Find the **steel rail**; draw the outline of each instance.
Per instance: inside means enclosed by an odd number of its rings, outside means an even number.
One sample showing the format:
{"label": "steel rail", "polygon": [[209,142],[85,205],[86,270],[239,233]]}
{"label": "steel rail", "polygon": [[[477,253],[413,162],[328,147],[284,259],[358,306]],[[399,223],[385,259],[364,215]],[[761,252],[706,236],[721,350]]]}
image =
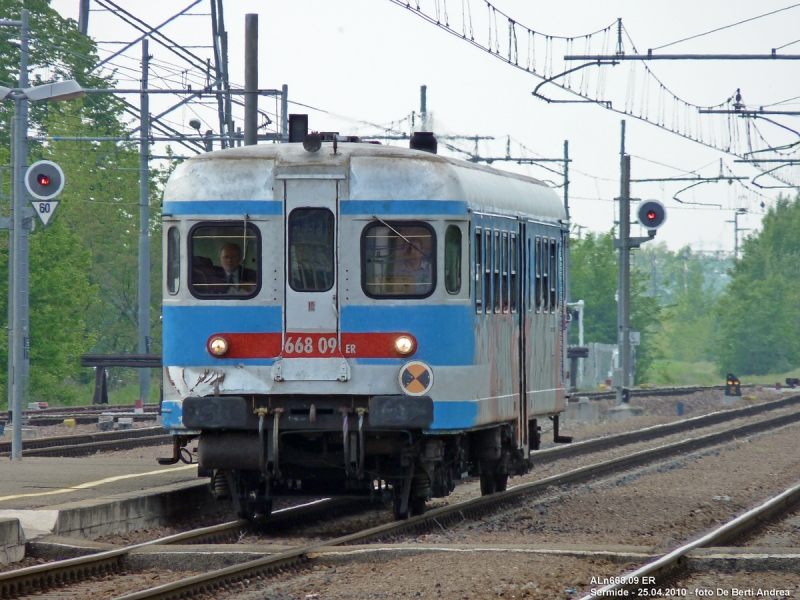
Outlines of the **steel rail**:
{"label": "steel rail", "polygon": [[534,482],[514,486],[505,492],[480,497],[433,510],[405,521],[386,524],[342,537],[214,571],[122,596],[116,600],[157,600],[190,597],[211,592],[246,579],[265,578],[287,569],[292,569],[307,562],[309,554],[327,547],[390,539],[407,532],[438,528],[476,516],[526,497],[540,494],[552,487],[585,482],[602,475],[639,466],[653,461],[719,444],[740,437],[783,426],[800,421],[800,412],[776,417],[642,451],[579,468]]}
{"label": "steel rail", "polygon": [[[630,388],[631,397],[654,396],[673,396],[687,395],[701,391],[710,390],[721,390],[725,389],[726,385],[715,385],[711,386],[691,386],[669,387],[641,388]],[[616,391],[607,392],[602,391],[600,392],[572,392],[571,396],[585,396],[593,400],[611,399],[616,397]],[[751,387],[755,384],[742,384],[741,388]]]}
{"label": "steel rail", "polygon": [[800,404],[800,393],[777,400],[735,409],[722,410],[707,414],[660,425],[605,436],[531,452],[531,459],[534,465],[570,457],[592,453],[605,449],[654,439],[705,427],[740,418],[748,417]]}
{"label": "steel rail", "polygon": [[[83,449],[104,449],[116,446],[129,447],[124,445],[133,442],[137,444],[150,445],[170,442],[172,438],[161,426],[155,427],[64,436],[57,436],[24,440],[22,449],[25,456],[64,456],[64,452]],[[0,442],[0,457],[8,456],[10,452],[10,442]]]}
{"label": "steel rail", "polygon": [[[48,588],[77,582],[93,576],[116,572],[123,569],[122,562],[125,556],[139,549],[155,545],[190,544],[228,538],[252,527],[252,523],[246,520],[238,520],[222,524],[180,533],[114,550],[104,551],[89,555],[0,573],[0,598],[10,598],[32,594]],[[321,499],[301,505],[273,511],[273,517],[279,516],[280,520],[265,522],[262,526],[278,528],[315,518],[321,518],[337,512],[343,512],[364,506],[365,502],[339,499]]]}
{"label": "steel rail", "polygon": [[[77,424],[83,425],[98,424],[98,417],[107,413],[101,413],[89,414],[85,413],[75,414],[65,413],[58,415],[27,416],[27,426],[44,427],[59,425],[63,424],[66,419],[74,419]],[[131,417],[135,422],[150,421],[157,421],[158,415],[152,412],[144,413],[118,412],[112,416],[121,417]]]}
{"label": "steel rail", "polygon": [[694,549],[719,546],[743,535],[771,520],[790,511],[800,503],[800,484],[797,484],[715,529],[688,543],[683,545],[627,574],[619,576],[624,580],[637,583],[622,583],[608,585],[584,596],[579,600],[589,600],[600,597],[616,597],[615,591],[624,589],[633,590],[640,588],[659,588],[658,584],[645,586],[638,583],[645,577],[663,578],[666,574],[678,567],[681,560]]}
{"label": "steel rail", "polygon": [[[92,404],[83,406],[66,406],[50,407],[42,409],[30,410],[24,410],[23,415],[28,416],[41,415],[45,416],[66,414],[70,415],[79,413],[86,414],[116,413],[119,412],[129,412],[134,409],[134,405],[130,404],[126,405],[101,405]],[[154,404],[145,404],[143,407],[144,414],[150,414],[158,411],[158,405]],[[8,411],[0,411],[0,420],[8,420]]]}

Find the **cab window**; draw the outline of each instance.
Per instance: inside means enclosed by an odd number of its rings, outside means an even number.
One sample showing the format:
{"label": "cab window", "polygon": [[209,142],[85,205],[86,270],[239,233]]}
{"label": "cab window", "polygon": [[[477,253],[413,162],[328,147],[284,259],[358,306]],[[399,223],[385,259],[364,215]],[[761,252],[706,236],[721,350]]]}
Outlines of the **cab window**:
{"label": "cab window", "polygon": [[260,238],[258,230],[253,224],[227,223],[199,224],[193,227],[189,235],[189,253],[190,257],[189,280],[189,289],[196,298],[240,300],[254,297],[260,286]]}
{"label": "cab window", "polygon": [[447,229],[445,237],[445,285],[446,289],[449,294],[459,294],[461,287],[461,269],[462,241],[461,231],[457,225],[450,225]]}
{"label": "cab window", "polygon": [[289,283],[292,289],[299,292],[323,292],[333,288],[334,279],[335,247],[334,215],[329,209],[297,209],[291,212],[288,223],[290,276]]}
{"label": "cab window", "polygon": [[429,296],[435,288],[436,274],[436,240],[435,233],[429,225],[423,223],[377,222],[366,225],[362,235],[362,285],[365,293],[370,297],[420,298]]}
{"label": "cab window", "polygon": [[167,288],[169,294],[174,295],[179,291],[180,285],[180,233],[178,227],[173,227],[168,228],[167,239],[167,266],[166,270]]}

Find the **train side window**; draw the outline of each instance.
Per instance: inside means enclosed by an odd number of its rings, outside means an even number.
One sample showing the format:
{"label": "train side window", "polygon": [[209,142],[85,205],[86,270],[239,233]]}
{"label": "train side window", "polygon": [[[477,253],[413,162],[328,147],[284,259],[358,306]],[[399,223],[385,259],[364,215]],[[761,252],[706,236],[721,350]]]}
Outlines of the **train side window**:
{"label": "train side window", "polygon": [[484,283],[485,295],[484,314],[488,314],[492,312],[493,303],[492,276],[492,256],[491,252],[492,248],[492,235],[490,230],[484,230],[484,250],[485,254],[484,263]]}
{"label": "train side window", "polygon": [[517,279],[518,264],[517,263],[517,238],[516,234],[511,234],[509,240],[509,248],[510,290],[510,309],[512,313],[516,313],[518,300]]}
{"label": "train side window", "polygon": [[461,289],[461,268],[462,246],[462,236],[460,228],[455,225],[449,225],[446,231],[445,238],[445,286],[448,293],[453,294],[458,294]]}
{"label": "train side window", "polygon": [[556,240],[551,238],[550,243],[550,308],[551,312],[555,312],[557,308],[557,269]]}
{"label": "train side window", "polygon": [[257,293],[261,283],[260,242],[260,235],[258,230],[252,223],[245,226],[240,222],[228,222],[226,223],[202,223],[194,226],[189,234],[190,261],[189,278],[189,290],[197,298],[224,300],[241,300],[254,297]]}
{"label": "train side window", "polygon": [[178,227],[170,227],[167,233],[167,261],[166,276],[167,290],[169,294],[174,295],[179,291],[180,283],[180,233]]}
{"label": "train side window", "polygon": [[430,225],[423,223],[378,222],[369,224],[364,228],[362,236],[362,284],[364,291],[368,296],[378,298],[423,298],[433,293],[436,279],[436,234]]}
{"label": "train side window", "polygon": [[530,238],[526,239],[527,245],[527,260],[525,266],[525,271],[527,275],[527,279],[524,292],[525,296],[525,302],[526,310],[530,313],[532,304],[531,300],[533,283],[533,278],[531,277],[532,271],[532,242]]}
{"label": "train side window", "polygon": [[535,240],[535,253],[534,257],[535,275],[535,280],[534,297],[536,312],[540,312],[542,305],[542,262],[541,258],[542,254],[541,249],[541,239],[538,235]]}
{"label": "train side window", "polygon": [[508,248],[509,236],[507,232],[502,232],[502,255],[501,278],[502,284],[502,312],[506,313],[509,312],[509,274],[510,270],[509,265],[509,253]]}
{"label": "train side window", "polygon": [[482,232],[481,228],[475,228],[475,275],[474,273],[475,282],[476,313],[481,315],[482,311],[483,301],[482,296],[483,292],[482,279],[483,279]]}
{"label": "train side window", "polygon": [[494,313],[501,313],[502,294],[501,281],[501,265],[502,257],[500,231],[495,231],[494,234],[493,246],[494,264]]}
{"label": "train side window", "polygon": [[546,313],[550,311],[549,300],[550,280],[549,265],[549,242],[548,238],[544,237],[542,239],[542,251],[541,255],[542,271],[542,311]]}

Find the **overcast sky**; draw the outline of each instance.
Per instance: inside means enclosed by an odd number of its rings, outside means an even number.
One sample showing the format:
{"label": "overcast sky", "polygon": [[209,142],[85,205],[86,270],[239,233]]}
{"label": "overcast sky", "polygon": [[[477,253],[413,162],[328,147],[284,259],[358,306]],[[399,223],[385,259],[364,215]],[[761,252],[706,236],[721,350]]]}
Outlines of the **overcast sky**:
{"label": "overcast sky", "polygon": [[[242,85],[244,14],[259,13],[259,88],[289,87],[289,100],[312,108],[290,103],[290,112],[309,112],[311,129],[369,136],[382,132],[372,124],[409,132],[411,111],[419,111],[420,85],[427,85],[427,101],[436,134],[496,137],[478,144],[481,156],[504,156],[509,135],[512,155],[562,158],[564,141],[569,139],[571,222],[595,231],[609,231],[614,221],[614,197],[619,195],[620,120],[626,118],[626,150],[632,157],[632,178],[718,176],[722,159],[724,174],[751,178],[759,172],[730,156],[631,117],[624,117],[594,104],[551,104],[530,95],[541,80],[428,23],[411,11],[386,0],[225,0],[225,23],[228,34],[231,82]],[[669,2],[496,0],[495,6],[519,23],[546,35],[574,37],[573,54],[584,54],[585,42],[580,36],[603,29],[621,17],[626,33],[641,52],[793,5],[790,1],[674,0]],[[667,207],[668,220],[657,236],[674,250],[688,244],[697,251],[733,250],[733,211],[739,207],[749,211],[739,219],[741,227],[758,229],[763,201],[768,208],[780,193],[795,195],[792,189],[761,189],[747,180],[745,184],[722,182],[696,186],[679,194],[682,205],[672,197],[692,182],[634,183],[632,197],[661,199]],[[688,103],[706,106],[722,103],[740,87],[747,106],[800,111],[797,61],[650,61],[650,69],[666,87]],[[800,6],[655,51],[661,53],[767,54],[800,38]],[[488,12],[482,0],[420,0],[421,9],[430,14],[447,11],[450,26],[460,30],[463,16],[473,23],[475,41],[485,44],[490,34],[505,54],[508,50],[508,22],[498,16],[496,30],[484,25]],[[626,94],[643,95],[644,78],[630,79],[631,63],[585,70],[592,89],[614,99],[614,108],[623,108]],[[208,46],[211,42],[210,0],[205,0],[161,30],[176,42],[186,46]],[[167,49],[151,41],[154,66],[151,83],[162,87],[203,80],[196,70],[185,76],[180,72],[190,67]],[[120,19],[93,3],[88,33],[99,42],[131,41],[140,35]],[[117,4],[150,25],[157,25],[188,5],[190,1],[116,0]],[[203,120],[202,130],[219,128],[215,109],[199,105],[177,109],[166,118],[175,128],[191,133],[188,123],[193,117]],[[119,87],[137,87],[141,49],[138,44],[113,61]],[[560,186],[564,178],[540,167],[498,162],[493,166],[526,173]],[[792,144],[798,135],[761,121],[758,131],[771,144]],[[64,16],[77,18],[79,0],[52,0],[52,5]],[[177,100],[171,96],[151,99],[152,113]],[[789,129],[797,129],[796,117],[779,116],[774,119]],[[262,98],[259,107],[275,115],[275,101]],[[474,152],[474,141],[452,140],[452,144]],[[121,46],[100,43],[102,58]],[[211,57],[208,47],[190,48],[200,58]],[[779,49],[779,53],[800,53],[800,43]],[[694,115],[691,127],[704,128],[703,116]],[[763,176],[757,183],[776,187],[780,182]],[[553,41],[550,51],[563,56],[563,47]],[[616,49],[615,29],[610,36],[610,53]],[[592,37],[594,54],[603,35]],[[551,97],[568,98],[551,87]],[[648,97],[653,107],[658,106],[658,98]],[[626,36],[624,50],[632,52]]]}

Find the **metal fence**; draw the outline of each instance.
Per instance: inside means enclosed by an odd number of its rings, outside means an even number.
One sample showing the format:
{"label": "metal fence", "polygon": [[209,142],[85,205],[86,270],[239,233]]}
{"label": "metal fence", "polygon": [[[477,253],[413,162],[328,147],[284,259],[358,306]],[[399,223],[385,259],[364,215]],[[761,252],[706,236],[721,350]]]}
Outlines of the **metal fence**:
{"label": "metal fence", "polygon": [[[585,345],[589,348],[589,354],[588,358],[580,359],[583,364],[583,372],[579,374],[579,382],[578,384],[581,389],[595,389],[601,384],[611,379],[615,368],[618,368],[618,358],[617,360],[618,348],[616,345],[596,343],[589,343]],[[632,350],[631,370],[634,371],[635,367],[635,346]]]}

